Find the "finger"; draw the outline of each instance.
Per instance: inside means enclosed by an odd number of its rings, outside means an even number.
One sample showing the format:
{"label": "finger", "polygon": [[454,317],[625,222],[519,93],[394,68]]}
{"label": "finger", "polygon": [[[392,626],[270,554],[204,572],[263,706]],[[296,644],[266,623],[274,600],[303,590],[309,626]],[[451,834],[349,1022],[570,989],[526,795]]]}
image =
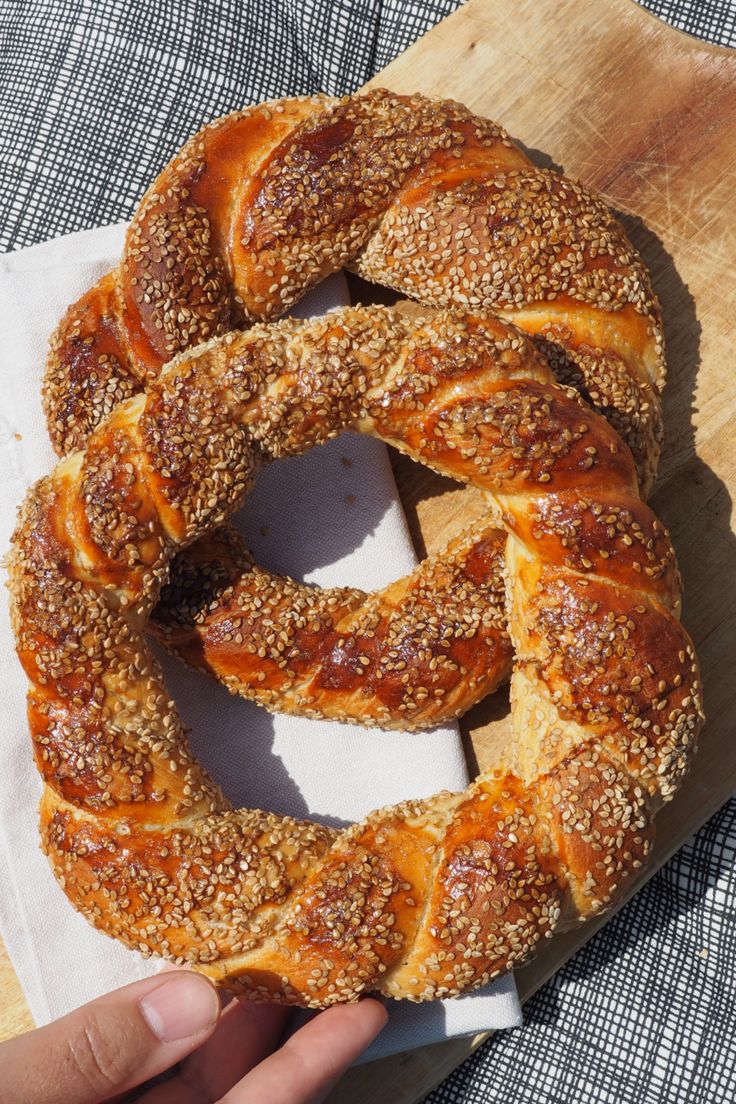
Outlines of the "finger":
{"label": "finger", "polygon": [[140,1104],[205,1104],[217,1100],[278,1045],[291,1012],[281,1006],[244,1003],[233,1000],[222,1015],[214,1034],[182,1063],[177,1075],[165,1083],[151,1089],[140,1097]]}
{"label": "finger", "polygon": [[317,1016],[287,1040],[281,1048],[258,1065],[220,1100],[220,1104],[294,1104],[318,1104],[340,1076],[377,1035],[386,1023],[387,1011],[378,1000],[367,999],[357,1004],[334,1006]]}
{"label": "finger", "polygon": [[291,1011],[281,1006],[247,1003],[234,1000],[222,1016],[216,1032],[203,1047],[188,1057],[182,1065],[180,1076],[185,1083],[199,1089],[211,1100],[217,1100],[278,1046]]}
{"label": "finger", "polygon": [[12,1040],[0,1046],[0,1083],[9,1100],[22,1104],[59,1104],[96,1104],[140,1084],[177,1063],[208,1038],[214,1029],[220,1012],[217,992],[205,977],[187,971],[156,976],[119,989],[82,1007],[47,1026]]}

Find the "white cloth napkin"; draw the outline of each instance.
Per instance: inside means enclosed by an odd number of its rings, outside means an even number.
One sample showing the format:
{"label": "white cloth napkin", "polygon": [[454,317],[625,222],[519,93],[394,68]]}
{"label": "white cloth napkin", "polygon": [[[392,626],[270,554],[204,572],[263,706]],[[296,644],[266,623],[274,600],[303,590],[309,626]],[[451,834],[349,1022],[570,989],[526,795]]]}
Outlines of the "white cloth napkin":
{"label": "white cloth napkin", "polygon": [[[354,726],[270,714],[164,656],[167,683],[191,731],[195,750],[234,803],[337,824],[358,819],[376,807],[444,789],[463,790],[468,780],[459,734],[454,724],[415,734],[369,730]],[[36,1022],[43,1023],[110,989],[157,971],[161,962],[143,958],[94,930],[68,904],[38,847],[37,808],[41,785],[32,760],[25,713],[26,680],[17,661],[4,596],[0,613],[0,692],[4,713],[0,752],[0,929]],[[384,445],[374,440],[347,434],[319,449],[263,470],[238,521],[261,564],[317,584],[378,588],[412,569],[416,561]],[[0,464],[5,474],[0,486],[0,551],[7,549],[17,508],[29,484],[52,468],[55,459],[47,439],[40,401],[40,386],[49,335],[69,303],[116,263],[121,251],[125,226],[117,225],[65,237],[0,258]],[[519,1025],[521,1016],[513,979],[508,977],[467,998],[424,1005],[390,1001],[390,1023],[365,1057],[370,1059],[455,1036]],[[300,315],[317,314],[348,301],[344,279],[334,276],[300,304]]]}

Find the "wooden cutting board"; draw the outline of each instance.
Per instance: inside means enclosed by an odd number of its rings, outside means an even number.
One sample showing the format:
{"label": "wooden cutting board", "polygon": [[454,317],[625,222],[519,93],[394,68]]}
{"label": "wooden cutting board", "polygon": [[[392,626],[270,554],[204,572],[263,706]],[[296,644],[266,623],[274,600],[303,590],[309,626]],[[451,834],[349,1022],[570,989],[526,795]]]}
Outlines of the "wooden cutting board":
{"label": "wooden cutting board", "polygon": [[[684,620],[697,645],[703,671],[708,722],[694,771],[677,799],[659,815],[656,856],[650,874],[736,790],[736,663],[736,541],[731,519],[730,487],[736,488],[736,382],[731,376],[731,327],[736,319],[736,53],[707,46],[668,28],[629,0],[472,0],[385,69],[372,83],[394,89],[456,98],[506,126],[540,164],[553,164],[602,192],[623,217],[631,236],[650,267],[664,311],[670,365],[665,407],[667,440],[653,506],[672,531],[685,582]],[[480,1037],[420,1049],[351,1071],[333,1092],[329,1104],[415,1104],[466,1057]],[[472,492],[458,489],[405,460],[396,460],[397,475],[419,552],[439,546],[453,527],[460,528],[479,505]],[[501,693],[475,709],[465,720],[466,749],[473,770],[482,765],[506,733],[507,698]],[[529,997],[597,928],[593,925],[551,941],[541,957],[517,974],[522,999]],[[0,1014],[0,1038],[31,1024],[16,994],[11,968],[0,952],[0,987],[6,1011]]]}

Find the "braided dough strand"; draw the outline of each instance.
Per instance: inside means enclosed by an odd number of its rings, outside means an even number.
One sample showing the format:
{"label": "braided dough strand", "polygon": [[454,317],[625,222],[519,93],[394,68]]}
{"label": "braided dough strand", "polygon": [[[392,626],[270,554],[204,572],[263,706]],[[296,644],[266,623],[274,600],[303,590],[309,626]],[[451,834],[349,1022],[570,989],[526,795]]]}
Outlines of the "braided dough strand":
{"label": "braided dough strand", "polygon": [[[42,814],[43,843],[69,899],[97,926],[138,949],[189,962],[242,995],[319,1007],[375,990],[415,1000],[457,995],[528,957],[542,937],[615,901],[651,847],[653,813],[676,789],[688,765],[702,717],[697,659],[679,620],[679,579],[668,534],[637,496],[635,463],[616,432],[572,392],[556,384],[546,361],[522,332],[494,317],[374,308],[337,311],[313,323],[287,321],[227,336],[175,359],[147,391],[120,404],[87,442],[30,491],[22,510],[11,557],[12,609],[20,657],[31,682],[29,709],[37,763],[45,780]],[[508,533],[504,568],[510,636],[518,659],[512,682],[512,739],[497,763],[462,794],[443,794],[375,812],[344,832],[255,811],[233,810],[195,760],[141,632],[175,554],[220,523],[243,500],[259,460],[301,452],[348,428],[380,436],[440,472],[485,489],[491,519]],[[430,678],[415,691],[433,693]]]}

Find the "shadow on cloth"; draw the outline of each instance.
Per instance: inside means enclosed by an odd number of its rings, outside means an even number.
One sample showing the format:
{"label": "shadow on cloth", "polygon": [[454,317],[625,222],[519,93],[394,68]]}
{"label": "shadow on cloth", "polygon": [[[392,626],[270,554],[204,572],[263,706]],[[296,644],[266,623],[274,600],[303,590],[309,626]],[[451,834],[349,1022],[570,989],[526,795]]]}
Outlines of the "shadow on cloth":
{"label": "shadow on cloth", "polygon": [[163,668],[165,683],[174,699],[189,736],[194,756],[215,779],[235,808],[265,808],[276,814],[316,820],[336,828],[346,827],[348,822],[338,818],[311,814],[299,787],[282,759],[273,749],[275,730],[273,716],[256,704],[229,693],[225,687],[200,672],[188,669],[169,655],[153,640],[152,648]]}

